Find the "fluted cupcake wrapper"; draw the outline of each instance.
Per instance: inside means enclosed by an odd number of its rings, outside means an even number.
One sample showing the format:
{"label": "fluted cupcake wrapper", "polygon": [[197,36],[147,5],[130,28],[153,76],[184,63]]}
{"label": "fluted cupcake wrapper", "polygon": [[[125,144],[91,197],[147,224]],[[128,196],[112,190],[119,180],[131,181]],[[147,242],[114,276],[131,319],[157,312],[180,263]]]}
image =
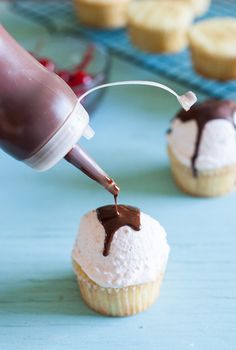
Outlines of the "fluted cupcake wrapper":
{"label": "fluted cupcake wrapper", "polygon": [[194,196],[210,197],[219,196],[223,195],[231,191],[235,188],[236,174],[236,165],[228,166],[223,167],[218,169],[203,171],[199,171],[195,178],[192,173],[192,169],[184,165],[177,159],[172,150],[168,146],[168,152],[171,164],[171,168],[173,177],[178,187],[185,192]]}
{"label": "fluted cupcake wrapper", "polygon": [[87,276],[76,262],[72,262],[75,270],[82,297],[87,305],[94,310],[104,315],[111,316],[129,316],[143,311],[153,304],[159,295],[161,284],[163,277],[163,273],[161,273],[155,281],[149,283],[121,288],[104,288],[95,283]]}

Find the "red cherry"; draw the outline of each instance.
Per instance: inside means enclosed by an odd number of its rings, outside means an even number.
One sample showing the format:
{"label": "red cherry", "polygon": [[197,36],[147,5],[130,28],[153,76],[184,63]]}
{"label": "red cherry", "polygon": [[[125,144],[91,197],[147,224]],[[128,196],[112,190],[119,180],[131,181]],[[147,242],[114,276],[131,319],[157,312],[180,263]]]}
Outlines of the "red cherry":
{"label": "red cherry", "polygon": [[60,78],[61,77],[67,84],[69,81],[71,76],[70,72],[69,72],[65,70],[60,70],[62,71],[58,71],[57,74]]}
{"label": "red cherry", "polygon": [[80,70],[73,72],[68,83],[70,87],[74,87],[83,84],[85,85],[92,81],[92,76],[87,73]]}
{"label": "red cherry", "polygon": [[47,68],[49,71],[54,72],[55,68],[55,65],[53,61],[49,59],[45,58],[40,59],[38,60],[40,64],[41,63],[45,68]]}
{"label": "red cherry", "polygon": [[89,45],[81,61],[77,67],[77,70],[85,70],[90,63],[93,59],[94,57],[94,53],[95,49],[94,45]]}

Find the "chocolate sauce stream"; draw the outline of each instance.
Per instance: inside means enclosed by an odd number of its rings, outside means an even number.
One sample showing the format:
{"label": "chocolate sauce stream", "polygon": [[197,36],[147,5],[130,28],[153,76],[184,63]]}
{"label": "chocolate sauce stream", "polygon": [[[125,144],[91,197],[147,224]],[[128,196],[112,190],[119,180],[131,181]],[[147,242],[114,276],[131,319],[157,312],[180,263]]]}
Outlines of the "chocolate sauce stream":
{"label": "chocolate sauce stream", "polygon": [[183,122],[187,122],[192,120],[196,121],[198,128],[197,136],[195,146],[194,152],[191,159],[191,164],[193,175],[197,176],[196,162],[199,152],[202,136],[205,126],[209,121],[214,120],[224,119],[228,121],[232,124],[235,129],[236,125],[234,118],[234,114],[236,113],[236,102],[228,100],[220,101],[222,100],[208,100],[202,103],[196,104],[187,112],[182,110],[177,114],[176,118]]}
{"label": "chocolate sauce stream", "polygon": [[129,226],[136,231],[139,231],[141,227],[140,222],[140,209],[130,206],[121,205],[117,205],[119,214],[117,214],[117,210],[115,205],[108,205],[99,208],[96,210],[98,219],[101,223],[105,230],[105,237],[103,253],[104,256],[108,256],[113,238],[116,231],[120,228],[124,226]]}
{"label": "chocolate sauce stream", "polygon": [[77,145],[75,145],[71,150],[65,157],[66,160],[86,174],[86,175],[100,184],[107,190],[111,193],[116,197],[118,196],[120,190],[116,183],[104,172],[90,156]]}
{"label": "chocolate sauce stream", "polygon": [[118,203],[117,199],[118,201],[118,194],[116,195],[114,195],[114,200],[115,204],[116,214],[119,215]]}

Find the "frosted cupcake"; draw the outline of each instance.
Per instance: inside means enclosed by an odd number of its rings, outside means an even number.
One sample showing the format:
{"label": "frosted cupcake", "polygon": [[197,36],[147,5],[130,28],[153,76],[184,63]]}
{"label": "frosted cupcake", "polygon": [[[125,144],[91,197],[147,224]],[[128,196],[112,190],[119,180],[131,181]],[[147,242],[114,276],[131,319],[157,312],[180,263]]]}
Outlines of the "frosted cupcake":
{"label": "frosted cupcake", "polygon": [[166,240],[166,235],[165,231],[158,221],[143,213],[137,208],[121,205],[118,206],[119,215],[117,214],[116,207],[112,205],[99,208],[88,213],[82,217],[77,238],[73,250],[72,256],[74,268],[78,281],[81,293],[84,300],[92,309],[105,315],[118,316],[127,316],[143,311],[151,305],[155,301],[159,294],[161,284],[165,270],[169,252],[169,247]]}
{"label": "frosted cupcake", "polygon": [[168,134],[168,150],[173,176],[176,183],[183,191],[196,196],[219,196],[233,190],[235,186],[236,176],[236,102],[232,101],[226,101],[209,100],[200,104],[196,104],[188,112],[181,110],[174,119]]}

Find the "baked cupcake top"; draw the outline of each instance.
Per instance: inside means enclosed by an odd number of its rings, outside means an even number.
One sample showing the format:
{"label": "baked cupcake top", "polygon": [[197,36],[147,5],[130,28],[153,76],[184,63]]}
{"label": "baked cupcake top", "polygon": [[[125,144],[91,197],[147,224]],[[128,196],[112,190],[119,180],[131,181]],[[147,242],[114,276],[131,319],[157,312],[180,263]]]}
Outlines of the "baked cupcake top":
{"label": "baked cupcake top", "polygon": [[169,0],[163,1],[149,0],[143,1],[135,1],[130,4],[128,10],[128,20],[134,25],[140,26],[151,29],[172,30],[178,26],[182,28],[188,27],[191,23],[193,18],[193,14],[190,5],[186,3],[179,1],[174,2]]}
{"label": "baked cupcake top", "polygon": [[192,40],[196,44],[203,48],[207,51],[218,56],[229,57],[236,57],[236,46],[235,42],[236,34],[236,19],[229,17],[215,18],[207,20],[201,21],[192,26],[189,33],[190,44]]}
{"label": "baked cupcake top", "polygon": [[[97,5],[99,6],[100,5],[108,5],[117,4],[117,0],[77,0],[75,1],[79,3],[82,2],[80,3],[85,3]],[[124,3],[129,2],[132,0],[119,0],[119,3]]]}
{"label": "baked cupcake top", "polygon": [[221,101],[219,100],[208,100],[202,103],[196,104],[187,112],[182,109],[173,120],[171,128],[168,133],[168,140],[169,146],[174,153],[178,160],[187,166],[191,167],[195,175],[197,170],[208,170],[236,164],[236,102],[228,100]]}
{"label": "baked cupcake top", "polygon": [[88,277],[102,287],[106,287],[119,288],[146,283],[153,281],[157,278],[160,273],[164,273],[164,271],[169,251],[169,247],[166,240],[166,235],[165,231],[158,221],[143,213],[136,208],[119,205],[118,207],[121,217],[119,218],[115,212],[115,206],[107,206],[99,208],[88,213],[82,217],[77,238],[72,253],[73,260],[79,264]]}
{"label": "baked cupcake top", "polygon": [[191,7],[193,10],[196,16],[200,16],[207,12],[209,8],[211,0],[174,0],[177,1],[182,1],[187,3],[191,5]]}

